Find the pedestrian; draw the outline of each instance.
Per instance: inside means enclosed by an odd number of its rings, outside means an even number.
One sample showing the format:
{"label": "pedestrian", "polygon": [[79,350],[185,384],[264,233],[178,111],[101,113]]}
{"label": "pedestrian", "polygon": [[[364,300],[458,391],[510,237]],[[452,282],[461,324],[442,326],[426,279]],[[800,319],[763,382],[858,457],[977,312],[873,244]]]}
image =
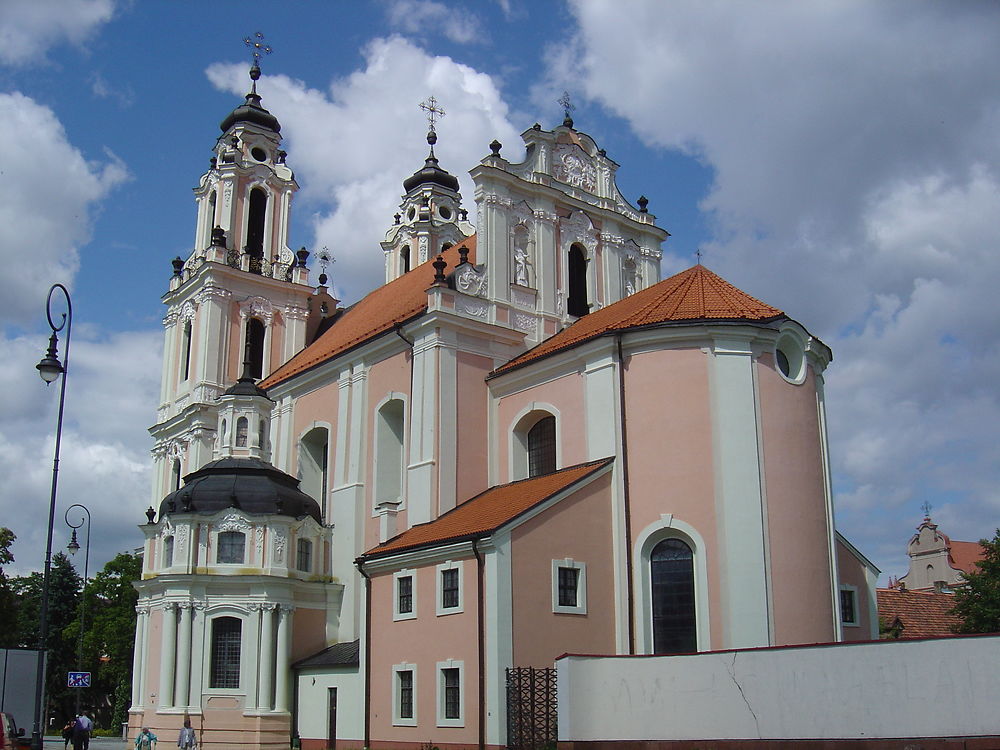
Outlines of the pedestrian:
{"label": "pedestrian", "polygon": [[73,744],[74,750],[88,750],[90,737],[93,727],[93,722],[85,710],[75,720],[73,731]]}
{"label": "pedestrian", "polygon": [[191,725],[190,719],[185,719],[183,728],[180,731],[177,744],[182,750],[191,750],[197,747],[197,741],[195,732]]}
{"label": "pedestrian", "polygon": [[64,750],[68,750],[69,745],[73,737],[75,721],[75,718],[68,720],[62,730],[62,736],[64,740]]}
{"label": "pedestrian", "polygon": [[138,750],[151,750],[156,747],[157,737],[147,727],[143,727],[135,741],[135,748]]}

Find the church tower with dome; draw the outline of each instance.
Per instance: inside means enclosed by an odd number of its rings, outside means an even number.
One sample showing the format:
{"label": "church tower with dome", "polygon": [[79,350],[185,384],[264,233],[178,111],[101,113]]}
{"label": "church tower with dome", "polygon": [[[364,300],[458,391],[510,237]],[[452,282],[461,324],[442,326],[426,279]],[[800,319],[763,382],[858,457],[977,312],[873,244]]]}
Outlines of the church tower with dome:
{"label": "church tower with dome", "polygon": [[386,281],[345,309],[327,294],[325,273],[310,287],[304,249],[293,254],[286,238],[295,178],[285,161],[278,120],[262,106],[254,64],[250,94],[223,122],[209,170],[195,189],[198,211],[195,245],[187,258],[176,258],[168,292],[162,394],[155,427],[153,502],[147,513],[129,732],[145,725],[167,738],[189,718],[204,746],[235,748],[423,748],[500,750],[512,743],[507,718],[520,704],[506,682],[507,669],[550,669],[561,654],[663,655],[837,641],[845,636],[844,585],[867,597],[865,577],[834,528],[823,381],[833,353],[787,313],[744,292],[700,264],[660,280],[661,246],[668,236],[641,196],[633,205],[616,186],[617,163],[568,116],[550,131],[536,124],[524,132],[525,159],[510,163],[496,140],[472,170],[475,226],[462,206],[458,180],[437,162],[434,117],[443,114],[434,97],[422,105],[431,115],[428,158],[404,183],[400,209],[382,243]]}

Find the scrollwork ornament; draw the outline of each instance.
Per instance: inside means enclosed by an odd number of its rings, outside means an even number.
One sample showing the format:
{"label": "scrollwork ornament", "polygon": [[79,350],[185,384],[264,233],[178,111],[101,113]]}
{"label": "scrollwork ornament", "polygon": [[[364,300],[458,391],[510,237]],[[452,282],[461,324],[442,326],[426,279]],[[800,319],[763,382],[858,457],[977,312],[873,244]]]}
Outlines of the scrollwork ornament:
{"label": "scrollwork ornament", "polygon": [[268,325],[270,325],[274,315],[274,308],[271,302],[264,297],[254,296],[247,299],[239,303],[240,309],[240,313],[243,318],[254,317],[262,320]]}
{"label": "scrollwork ornament", "polygon": [[245,533],[251,531],[251,526],[247,518],[241,514],[234,512],[230,512],[216,525],[216,529],[221,532],[230,531],[239,531]]}

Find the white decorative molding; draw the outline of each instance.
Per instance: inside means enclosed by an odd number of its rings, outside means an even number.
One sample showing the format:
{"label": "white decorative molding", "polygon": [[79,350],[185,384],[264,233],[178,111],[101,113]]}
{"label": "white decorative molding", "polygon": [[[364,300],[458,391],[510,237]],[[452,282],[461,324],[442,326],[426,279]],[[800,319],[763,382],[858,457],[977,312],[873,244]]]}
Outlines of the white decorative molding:
{"label": "white decorative molding", "polygon": [[180,309],[178,316],[180,321],[185,322],[189,322],[194,320],[196,313],[196,307],[195,302],[189,299],[184,302]]}
{"label": "white decorative molding", "polygon": [[229,512],[222,520],[216,524],[216,529],[221,532],[228,531],[239,531],[247,533],[251,530],[251,526],[247,518],[241,514],[234,512]]}
{"label": "white decorative molding", "polygon": [[255,531],[255,545],[258,558],[259,560],[262,556],[263,552],[264,528],[258,526]]}
{"label": "white decorative molding", "polygon": [[534,309],[536,305],[536,294],[529,291],[511,287],[511,299],[512,303],[518,306],[531,309]]}
{"label": "white decorative molding", "polygon": [[580,188],[591,193],[595,193],[597,186],[597,171],[592,159],[578,145],[557,144],[554,149],[552,174],[556,179],[573,187]]}
{"label": "white decorative molding", "polygon": [[484,294],[486,290],[488,277],[486,271],[481,271],[471,264],[465,264],[460,268],[455,277],[455,281],[457,290],[465,294],[473,296],[479,296]]}
{"label": "white decorative molding", "polygon": [[284,562],[284,557],[287,541],[287,533],[284,529],[279,527],[273,530],[275,556],[276,562],[280,563]]}
{"label": "white decorative molding", "polygon": [[206,286],[196,295],[196,300],[199,305],[209,301],[216,300],[222,302],[230,298],[233,294],[228,290],[214,286]]}
{"label": "white decorative molding", "polygon": [[528,313],[516,312],[513,319],[515,328],[525,332],[533,332],[535,329],[537,317]]}
{"label": "white decorative molding", "polygon": [[481,302],[466,298],[459,297],[456,301],[456,312],[485,320],[487,318],[489,307],[486,302]]}
{"label": "white decorative molding", "polygon": [[291,320],[306,320],[308,317],[308,310],[302,307],[286,306],[283,311],[285,318]]}
{"label": "white decorative molding", "polygon": [[598,234],[589,216],[581,211],[574,211],[570,217],[559,221],[561,244],[561,248],[566,252],[572,244],[577,243],[583,245],[588,252],[588,256],[592,256],[597,247],[598,239]]}
{"label": "white decorative molding", "polygon": [[557,223],[559,218],[557,213],[549,212],[539,209],[534,211],[533,214],[535,219],[541,222],[553,225]]}
{"label": "white decorative molding", "polygon": [[239,303],[241,317],[245,319],[249,317],[255,317],[263,320],[265,324],[270,325],[272,321],[274,313],[274,308],[270,301],[263,297],[257,296],[253,296]]}
{"label": "white decorative molding", "polygon": [[418,244],[419,262],[422,263],[428,261],[428,237],[425,235],[421,235],[418,239]]}

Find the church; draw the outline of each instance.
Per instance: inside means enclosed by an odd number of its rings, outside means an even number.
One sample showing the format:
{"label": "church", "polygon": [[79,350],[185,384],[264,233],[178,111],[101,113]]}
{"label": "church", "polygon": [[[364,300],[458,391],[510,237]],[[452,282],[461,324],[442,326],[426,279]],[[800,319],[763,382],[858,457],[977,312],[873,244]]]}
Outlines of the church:
{"label": "church", "polygon": [[276,117],[263,106],[253,66],[251,92],[222,122],[208,170],[196,186],[197,220],[191,253],[175,260],[165,296],[162,386],[153,434],[154,476],[139,593],[129,737],[145,726],[167,739],[188,719],[206,748],[498,748],[508,746],[508,669],[549,668],[560,654],[670,654],[876,638],[875,569],[834,528],[823,382],[832,351],[790,315],[742,291],[701,264],[660,280],[661,245],[668,237],[640,197],[634,206],[616,188],[616,162],[568,116],[551,130],[536,124],[524,131],[525,161],[510,163],[495,140],[472,170],[474,206],[463,205],[458,180],[437,161],[432,117],[426,162],[402,182],[402,201],[381,243],[385,283],[348,308],[331,296],[325,273],[310,281],[309,252],[288,247],[289,215],[297,185]]}

